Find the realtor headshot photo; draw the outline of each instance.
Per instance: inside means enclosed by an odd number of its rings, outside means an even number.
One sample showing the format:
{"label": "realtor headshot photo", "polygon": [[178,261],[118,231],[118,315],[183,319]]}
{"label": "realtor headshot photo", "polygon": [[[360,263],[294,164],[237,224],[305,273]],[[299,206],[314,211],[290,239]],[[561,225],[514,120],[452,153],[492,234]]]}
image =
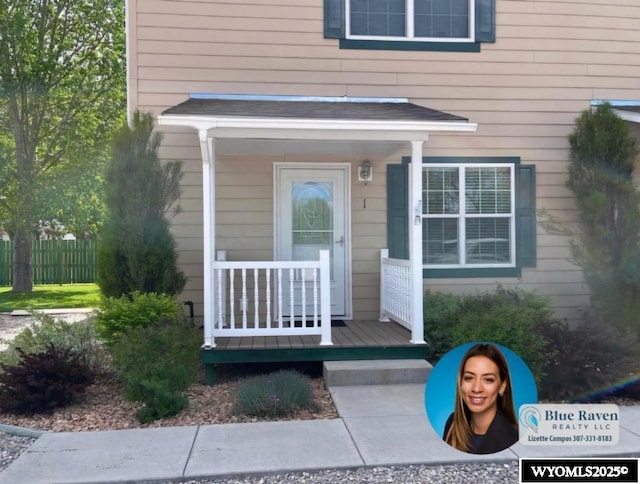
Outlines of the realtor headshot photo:
{"label": "realtor headshot photo", "polygon": [[478,454],[492,454],[506,449],[518,441],[518,407],[525,403],[537,403],[537,390],[532,373],[522,359],[512,351],[495,343],[485,342],[476,342],[460,346],[445,354],[432,370],[425,388],[425,407],[429,421],[436,432],[450,446],[463,452]]}

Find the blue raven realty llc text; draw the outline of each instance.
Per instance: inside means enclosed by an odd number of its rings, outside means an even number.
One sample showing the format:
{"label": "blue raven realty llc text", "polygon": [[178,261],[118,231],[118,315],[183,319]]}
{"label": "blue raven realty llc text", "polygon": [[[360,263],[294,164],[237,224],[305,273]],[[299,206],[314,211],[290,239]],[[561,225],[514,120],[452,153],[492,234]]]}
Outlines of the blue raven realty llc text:
{"label": "blue raven realty llc text", "polygon": [[611,422],[619,420],[619,412],[593,412],[582,409],[570,412],[564,412],[557,410],[545,410],[544,415],[544,420],[548,422],[552,422],[552,429],[568,429],[572,430],[581,429],[611,429]]}

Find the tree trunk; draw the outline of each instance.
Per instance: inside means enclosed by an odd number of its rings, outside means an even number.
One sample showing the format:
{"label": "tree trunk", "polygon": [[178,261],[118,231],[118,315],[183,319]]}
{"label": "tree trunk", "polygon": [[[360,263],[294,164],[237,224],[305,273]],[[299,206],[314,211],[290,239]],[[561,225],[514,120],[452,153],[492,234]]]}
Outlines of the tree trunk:
{"label": "tree trunk", "polygon": [[33,211],[35,184],[35,162],[37,142],[29,140],[25,133],[26,128],[22,124],[17,100],[13,98],[9,100],[9,110],[15,142],[15,150],[17,166],[17,187],[19,194],[19,199],[15,208],[13,224],[15,229],[13,268],[13,292],[32,292],[33,286],[31,267],[31,228],[33,224]]}
{"label": "tree trunk", "polygon": [[13,292],[32,292],[33,288],[31,269],[31,241],[30,232],[20,227],[16,232],[14,242],[13,275]]}

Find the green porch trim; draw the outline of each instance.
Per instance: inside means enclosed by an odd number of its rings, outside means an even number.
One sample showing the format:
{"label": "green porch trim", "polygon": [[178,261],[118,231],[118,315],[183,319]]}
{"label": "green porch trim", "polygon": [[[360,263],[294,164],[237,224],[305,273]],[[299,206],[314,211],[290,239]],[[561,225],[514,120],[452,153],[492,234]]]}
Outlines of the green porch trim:
{"label": "green porch trim", "polygon": [[283,348],[227,350],[201,349],[201,360],[205,366],[205,385],[211,385],[215,383],[215,364],[303,361],[330,361],[353,360],[392,359],[427,359],[430,354],[427,345],[409,345],[403,346],[351,347],[339,347],[319,346],[315,348]]}

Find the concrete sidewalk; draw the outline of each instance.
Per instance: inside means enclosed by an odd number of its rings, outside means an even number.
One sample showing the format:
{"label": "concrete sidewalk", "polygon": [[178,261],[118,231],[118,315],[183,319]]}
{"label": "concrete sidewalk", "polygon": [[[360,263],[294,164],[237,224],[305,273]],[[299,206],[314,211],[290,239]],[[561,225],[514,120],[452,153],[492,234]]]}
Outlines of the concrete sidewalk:
{"label": "concrete sidewalk", "polygon": [[640,456],[640,407],[621,407],[620,442],[614,446],[523,446],[519,444],[499,453],[485,456],[468,454],[451,449],[433,430],[426,419],[423,403],[424,385],[406,384],[332,387],[331,392],[341,418],[330,420],[271,422],[74,433],[48,433],[42,436],[0,476],[1,484],[98,483],[115,483],[227,477],[241,475],[386,465],[425,464],[439,464],[511,461],[520,457],[599,456]]}

